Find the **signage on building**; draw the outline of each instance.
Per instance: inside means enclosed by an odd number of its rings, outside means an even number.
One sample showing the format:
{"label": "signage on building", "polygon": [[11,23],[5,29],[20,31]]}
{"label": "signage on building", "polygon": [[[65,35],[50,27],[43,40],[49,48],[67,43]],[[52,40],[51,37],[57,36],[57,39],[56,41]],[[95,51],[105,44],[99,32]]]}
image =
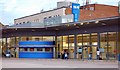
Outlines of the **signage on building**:
{"label": "signage on building", "polygon": [[72,13],[74,16],[74,22],[78,22],[79,18],[80,10],[80,4],[76,3],[72,3]]}

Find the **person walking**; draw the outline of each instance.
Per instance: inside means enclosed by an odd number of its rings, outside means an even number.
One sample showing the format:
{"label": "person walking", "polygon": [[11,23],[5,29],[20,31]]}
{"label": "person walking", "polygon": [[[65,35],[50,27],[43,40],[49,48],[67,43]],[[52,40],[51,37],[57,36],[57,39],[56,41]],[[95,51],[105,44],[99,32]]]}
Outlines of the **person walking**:
{"label": "person walking", "polygon": [[68,59],[68,53],[66,51],[64,54],[65,59]]}
{"label": "person walking", "polygon": [[62,51],[61,56],[62,59],[64,59],[64,51]]}
{"label": "person walking", "polygon": [[9,58],[10,58],[11,55],[9,47],[6,52],[6,57]]}
{"label": "person walking", "polygon": [[92,58],[92,50],[89,54],[89,60],[93,59]]}
{"label": "person walking", "polygon": [[97,58],[99,61],[100,56],[100,52],[98,48],[97,50]]}

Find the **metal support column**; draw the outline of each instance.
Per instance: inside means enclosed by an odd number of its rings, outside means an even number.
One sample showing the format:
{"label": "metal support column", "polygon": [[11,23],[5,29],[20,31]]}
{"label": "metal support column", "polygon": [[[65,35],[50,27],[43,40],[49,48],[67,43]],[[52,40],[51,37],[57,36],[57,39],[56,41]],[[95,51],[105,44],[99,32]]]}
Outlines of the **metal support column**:
{"label": "metal support column", "polygon": [[83,42],[83,33],[82,35],[82,58],[84,61],[84,56],[83,51],[84,47]]}
{"label": "metal support column", "polygon": [[69,55],[68,58],[70,58],[70,53],[69,42],[69,34],[68,36],[68,51]]}
{"label": "metal support column", "polygon": [[15,59],[16,57],[16,51],[17,47],[16,49],[17,45],[17,41],[15,36],[15,45],[14,46],[15,50],[14,48],[15,54]]}
{"label": "metal support column", "polygon": [[98,33],[98,47],[96,48],[100,48],[100,33]]}
{"label": "metal support column", "polygon": [[5,47],[8,48],[7,38],[5,38]]}
{"label": "metal support column", "polygon": [[108,31],[107,33],[107,38],[106,36],[107,40],[106,38],[107,44],[107,60],[109,60],[109,48],[108,50],[109,46],[109,42],[108,35]]}
{"label": "metal support column", "polygon": [[76,59],[77,49],[77,34],[75,34],[74,37],[74,59]]}
{"label": "metal support column", "polygon": [[57,48],[57,35],[55,35],[55,46],[53,50],[54,52],[54,56],[52,57],[57,58],[58,58],[57,55],[58,57]]}

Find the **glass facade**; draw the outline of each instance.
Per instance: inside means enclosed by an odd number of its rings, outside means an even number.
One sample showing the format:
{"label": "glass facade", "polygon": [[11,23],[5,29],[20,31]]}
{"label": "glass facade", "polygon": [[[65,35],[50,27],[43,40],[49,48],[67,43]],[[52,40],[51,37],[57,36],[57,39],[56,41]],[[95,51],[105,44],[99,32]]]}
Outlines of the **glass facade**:
{"label": "glass facade", "polygon": [[[1,44],[1,48],[3,49],[2,53],[5,54],[6,50],[9,48],[11,52],[12,55],[13,53],[13,57],[18,57],[18,50],[23,51],[27,51],[27,50],[31,51],[35,51],[35,50],[40,52],[43,51],[48,51],[48,52],[52,50],[47,48],[46,49],[34,48],[30,48],[26,49],[20,48],[20,49],[18,48],[19,44],[18,46],[19,41],[29,41],[27,40],[32,41],[56,41],[55,51],[57,51],[53,53],[55,53],[55,58],[61,58],[61,54],[65,51],[67,51],[69,54],[69,58],[74,59],[72,58],[83,59],[87,59],[91,57],[92,60],[93,59],[97,59],[97,49],[101,50],[100,51],[100,55],[102,56],[102,59],[116,59],[117,57],[117,32],[104,32],[102,33],[97,33],[81,34],[77,34],[77,37],[75,37],[75,35],[56,36],[56,39],[55,36],[33,36],[27,37],[29,36],[25,37],[27,36],[21,37],[16,37],[4,38],[0,39]],[[91,56],[90,55],[91,53]]]}

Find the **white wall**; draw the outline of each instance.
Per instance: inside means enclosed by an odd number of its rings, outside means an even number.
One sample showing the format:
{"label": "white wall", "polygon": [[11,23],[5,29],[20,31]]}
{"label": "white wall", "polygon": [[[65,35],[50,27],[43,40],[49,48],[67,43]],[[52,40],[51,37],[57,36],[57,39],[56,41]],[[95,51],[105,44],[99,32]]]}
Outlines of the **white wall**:
{"label": "white wall", "polygon": [[46,17],[58,15],[61,16],[65,15],[65,9],[67,8],[62,8],[58,9],[44,13],[36,14],[38,15],[29,16],[27,17],[14,20],[14,23],[17,24],[25,22],[27,23],[27,21],[32,22],[43,22],[43,19]]}

